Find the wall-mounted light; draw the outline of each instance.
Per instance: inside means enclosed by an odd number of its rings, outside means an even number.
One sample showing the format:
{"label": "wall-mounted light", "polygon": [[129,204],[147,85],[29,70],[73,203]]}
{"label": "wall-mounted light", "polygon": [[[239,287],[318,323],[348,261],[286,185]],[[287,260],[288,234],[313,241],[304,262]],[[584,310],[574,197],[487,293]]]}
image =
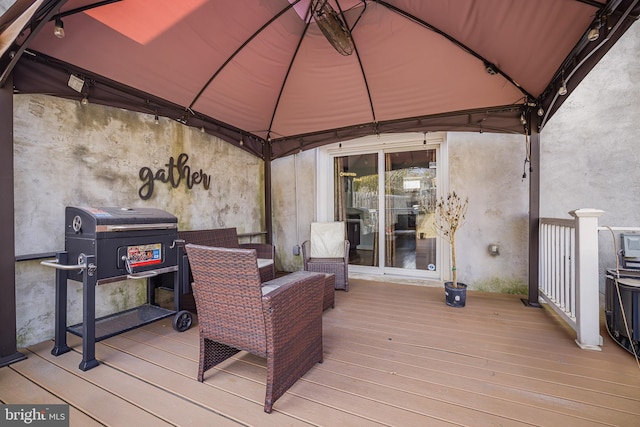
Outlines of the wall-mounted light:
{"label": "wall-mounted light", "polygon": [[601,20],[597,19],[593,26],[590,29],[587,35],[587,39],[590,41],[595,41],[599,38],[600,32],[600,28],[602,27]]}
{"label": "wall-mounted light", "polygon": [[58,38],[63,38],[65,37],[64,24],[61,18],[57,17],[55,20],[54,31],[54,35]]}
{"label": "wall-mounted light", "polygon": [[157,113],[156,113],[154,118],[154,122],[156,125],[159,124],[159,117]]}
{"label": "wall-mounted light", "polygon": [[88,96],[85,94],[82,99],[81,101],[81,105],[85,106],[88,105],[89,101],[88,100]]}
{"label": "wall-mounted light", "polygon": [[561,85],[558,90],[558,95],[563,96],[567,94],[566,79],[565,81],[564,74],[561,81]]}
{"label": "wall-mounted light", "polygon": [[495,243],[493,243],[488,246],[488,250],[489,254],[493,256],[497,256],[500,254],[499,251],[499,244]]}

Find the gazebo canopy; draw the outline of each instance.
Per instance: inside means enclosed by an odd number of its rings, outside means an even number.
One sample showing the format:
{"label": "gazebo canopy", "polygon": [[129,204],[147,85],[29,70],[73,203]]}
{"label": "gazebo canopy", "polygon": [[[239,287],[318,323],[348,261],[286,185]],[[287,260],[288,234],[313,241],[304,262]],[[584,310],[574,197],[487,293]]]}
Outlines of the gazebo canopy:
{"label": "gazebo canopy", "polygon": [[[516,1],[492,0],[390,0],[386,1],[338,0],[153,0],[95,1],[90,0],[19,0],[0,18],[3,84],[12,70],[15,93],[41,93],[120,107],[168,117],[202,129],[261,157],[276,158],[329,143],[370,134],[405,131],[463,131],[527,133],[532,116],[542,127],[561,104],[578,83],[637,18],[639,0],[538,0]],[[55,23],[63,23],[64,39],[54,36]]]}

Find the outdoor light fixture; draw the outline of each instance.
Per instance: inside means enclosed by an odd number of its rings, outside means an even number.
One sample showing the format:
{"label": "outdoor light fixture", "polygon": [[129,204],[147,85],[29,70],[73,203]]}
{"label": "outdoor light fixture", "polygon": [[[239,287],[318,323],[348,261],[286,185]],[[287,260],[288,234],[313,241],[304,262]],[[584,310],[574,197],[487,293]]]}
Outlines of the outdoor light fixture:
{"label": "outdoor light fixture", "polygon": [[600,33],[600,29],[602,25],[600,19],[597,19],[594,25],[589,31],[587,35],[587,39],[590,41],[596,41],[599,37]]}
{"label": "outdoor light fixture", "polygon": [[499,246],[499,244],[495,243],[493,243],[488,245],[488,253],[493,256],[497,256],[500,255]]}
{"label": "outdoor light fixture", "polygon": [[55,19],[54,34],[57,38],[64,38],[65,36],[64,25],[62,20],[59,16]]}
{"label": "outdoor light fixture", "polygon": [[522,114],[521,112],[520,121],[523,126],[527,124],[527,121],[523,112]]}
{"label": "outdoor light fixture", "polygon": [[326,0],[316,0],[313,9],[312,15],[323,34],[335,49],[341,54],[345,56],[351,55],[354,50],[354,45],[350,30],[342,19]]}
{"label": "outdoor light fixture", "polygon": [[89,101],[88,100],[88,96],[85,94],[82,99],[81,101],[81,105],[85,106],[88,105]]}
{"label": "outdoor light fixture", "polygon": [[154,118],[154,122],[156,125],[159,124],[159,117],[157,113],[156,113]]}
{"label": "outdoor light fixture", "polygon": [[567,94],[566,79],[565,81],[564,77],[563,75],[561,82],[561,85],[559,89],[558,90],[558,95],[563,96]]}
{"label": "outdoor light fixture", "polygon": [[540,118],[541,117],[544,115],[544,109],[542,107],[539,107],[538,111],[537,109],[537,114]]}

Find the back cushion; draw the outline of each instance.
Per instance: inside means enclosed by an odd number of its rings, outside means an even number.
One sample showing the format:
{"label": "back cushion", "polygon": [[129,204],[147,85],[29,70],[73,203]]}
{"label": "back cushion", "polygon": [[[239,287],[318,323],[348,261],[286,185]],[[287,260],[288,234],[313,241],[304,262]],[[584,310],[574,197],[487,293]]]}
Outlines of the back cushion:
{"label": "back cushion", "polygon": [[310,256],[313,258],[343,258],[345,255],[344,251],[345,247],[345,222],[329,222],[317,223],[311,223],[311,228],[310,241],[311,245]]}

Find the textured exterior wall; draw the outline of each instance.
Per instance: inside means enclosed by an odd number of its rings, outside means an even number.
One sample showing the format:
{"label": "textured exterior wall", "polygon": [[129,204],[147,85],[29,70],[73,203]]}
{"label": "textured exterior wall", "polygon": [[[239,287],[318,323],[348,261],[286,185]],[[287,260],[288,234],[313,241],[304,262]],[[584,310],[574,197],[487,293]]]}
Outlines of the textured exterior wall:
{"label": "textured exterior wall", "polygon": [[[522,178],[525,155],[525,137],[513,135],[468,133],[448,133],[450,189],[469,197],[469,205],[465,223],[457,234],[458,279],[473,288],[500,291],[525,288],[528,281],[528,206],[529,180]],[[488,245],[494,243],[499,245],[501,255],[493,256],[488,253]]]}
{"label": "textured exterior wall", "polygon": [[293,255],[293,247],[301,245],[303,241],[309,239],[310,229],[310,223],[315,220],[316,204],[316,149],[275,160],[272,165],[272,195],[274,242],[276,246],[277,262],[276,266],[279,271],[297,271],[303,268],[302,255]]}
{"label": "textured exterior wall", "polygon": [[0,14],[2,14],[8,9],[15,3],[15,0],[0,0]]}
{"label": "textured exterior wall", "polygon": [[[525,145],[524,136],[464,133],[447,133],[449,155],[450,187],[469,196],[470,204],[466,223],[457,235],[459,280],[466,282],[470,287],[496,291],[526,290],[528,267],[528,180],[522,180]],[[316,149],[293,156],[276,160],[273,164],[274,235],[281,269],[291,271],[302,268],[302,258],[291,255],[293,246],[300,243],[309,237],[309,224],[315,220],[316,204],[326,201],[316,201]],[[500,256],[490,256],[487,248],[490,243],[499,243]],[[392,280],[409,283],[433,283],[412,278],[401,279]],[[349,146],[347,141],[342,143],[343,147]]]}
{"label": "textured exterior wall", "polygon": [[[155,124],[153,116],[90,104],[85,107],[76,102],[45,96],[16,95],[14,100],[15,212],[16,256],[64,250],[64,207],[69,206],[123,206],[160,208],[178,217],[180,229],[237,227],[239,233],[264,230],[264,165],[262,160],[225,142],[166,118],[160,118],[159,124]],[[38,261],[16,262],[17,338],[20,347],[53,337],[54,299],[54,269],[41,266]],[[155,182],[152,197],[143,201],[138,194],[143,182],[139,177],[140,168],[149,167],[154,173],[162,168],[167,169],[170,157],[177,159],[181,153],[189,154],[187,163],[193,173],[202,169],[211,179],[208,191],[200,184],[188,189],[184,179],[175,189],[169,183]],[[145,281],[128,281],[98,286],[96,313],[103,315],[140,305],[146,297]],[[69,282],[69,322],[81,322],[82,289],[74,282]]]}
{"label": "textured exterior wall", "polygon": [[[567,212],[580,208],[595,208],[605,211],[598,224],[621,227],[640,227],[640,211],[638,204],[640,189],[640,153],[637,142],[640,132],[640,60],[640,25],[634,24],[570,96],[541,132],[541,217],[571,218]],[[613,240],[610,232],[599,232],[601,290],[604,286],[604,270],[615,266]],[[615,242],[620,248],[620,239],[616,236]]]}

